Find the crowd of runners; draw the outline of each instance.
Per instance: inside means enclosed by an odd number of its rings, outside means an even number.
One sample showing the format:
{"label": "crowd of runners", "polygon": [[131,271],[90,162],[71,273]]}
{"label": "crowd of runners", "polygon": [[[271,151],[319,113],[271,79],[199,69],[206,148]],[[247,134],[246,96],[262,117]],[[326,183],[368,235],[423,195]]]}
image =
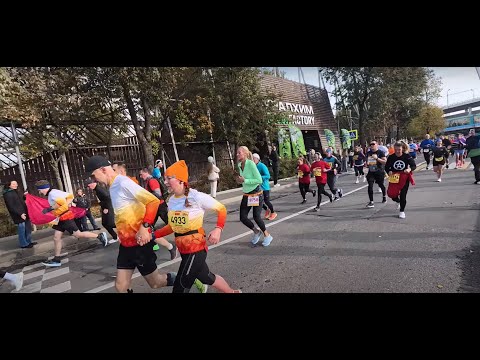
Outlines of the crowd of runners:
{"label": "crowd of runners", "polygon": [[[88,188],[94,191],[100,202],[102,214],[102,224],[113,239],[108,240],[106,232],[96,232],[98,228],[93,220],[94,231],[82,231],[85,223],[76,222],[71,209],[72,204],[82,202],[83,193],[79,192],[77,202],[72,194],[55,189],[45,180],[37,181],[35,185],[39,193],[47,197],[49,206],[41,211],[55,215],[54,233],[55,257],[42,263],[48,267],[61,266],[62,237],[65,231],[78,238],[96,238],[104,247],[118,240],[117,274],[115,284],[118,292],[132,293],[131,281],[134,270],[138,270],[151,288],[173,286],[173,292],[188,293],[194,284],[200,292],[205,292],[209,285],[221,292],[238,293],[242,291],[233,289],[223,277],[210,271],[206,261],[208,245],[219,243],[226,222],[227,212],[225,206],[213,197],[190,187],[188,166],[182,159],[164,170],[160,160],[156,162],[154,172],[145,167],[139,173],[144,185],[140,186],[136,178],[127,176],[124,162],[112,163],[102,156],[93,156],[85,162],[85,177]],[[378,184],[378,190],[382,195],[382,203],[387,202],[387,196],[398,204],[399,218],[404,219],[408,192],[410,184],[415,184],[413,175],[417,166],[414,160],[422,153],[428,170],[431,163],[436,174],[436,181],[441,182],[444,169],[449,168],[450,156],[455,162],[455,169],[464,166],[465,157],[469,156],[474,167],[476,185],[480,182],[480,136],[472,129],[466,138],[461,134],[448,138],[441,136],[432,141],[428,135],[421,141],[399,141],[385,146],[380,142],[373,140],[364,148],[360,146],[351,149],[349,163],[355,174],[355,184],[368,182],[368,208],[374,208],[374,184]],[[236,152],[237,163],[234,177],[244,193],[240,205],[240,221],[252,231],[251,246],[269,247],[273,240],[273,235],[266,230],[265,221],[273,220],[278,217],[270,198],[270,172],[265,164],[260,161],[260,155],[251,153],[247,147],[241,145]],[[307,194],[317,197],[315,211],[319,211],[323,194],[331,202],[340,201],[344,191],[335,184],[343,165],[331,148],[325,148],[324,153],[314,152],[307,157],[298,157],[297,175],[302,204],[307,203]],[[180,253],[181,261],[177,272],[162,273],[157,269],[155,252],[161,245],[168,251],[172,260]],[[203,229],[205,211],[217,212],[217,220],[214,229]],[[0,276],[13,283],[18,291],[22,287],[23,275],[1,272]],[[269,151],[271,157],[277,161],[274,177],[274,186],[278,186],[278,154],[273,146]],[[318,189],[309,189],[313,177]],[[174,243],[169,242],[165,237],[174,234]],[[254,223],[248,218],[252,209]]]}

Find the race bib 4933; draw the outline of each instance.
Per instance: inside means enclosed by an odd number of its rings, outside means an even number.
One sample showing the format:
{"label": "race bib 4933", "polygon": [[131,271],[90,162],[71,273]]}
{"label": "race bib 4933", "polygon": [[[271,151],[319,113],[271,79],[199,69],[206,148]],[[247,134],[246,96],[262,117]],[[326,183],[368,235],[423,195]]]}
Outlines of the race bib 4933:
{"label": "race bib 4933", "polygon": [[314,176],[318,177],[321,176],[322,172],[320,168],[316,168],[314,169],[313,170]]}
{"label": "race bib 4933", "polygon": [[189,225],[189,212],[187,211],[172,211],[174,210],[168,212],[168,220],[173,229],[183,228],[188,229]]}

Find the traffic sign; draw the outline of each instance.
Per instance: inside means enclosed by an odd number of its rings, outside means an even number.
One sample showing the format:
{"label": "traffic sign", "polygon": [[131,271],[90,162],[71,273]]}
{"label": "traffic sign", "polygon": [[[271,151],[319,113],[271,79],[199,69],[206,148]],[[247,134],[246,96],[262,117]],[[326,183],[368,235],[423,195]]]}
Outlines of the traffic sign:
{"label": "traffic sign", "polygon": [[349,130],[350,138],[352,140],[357,140],[358,138],[358,130]]}

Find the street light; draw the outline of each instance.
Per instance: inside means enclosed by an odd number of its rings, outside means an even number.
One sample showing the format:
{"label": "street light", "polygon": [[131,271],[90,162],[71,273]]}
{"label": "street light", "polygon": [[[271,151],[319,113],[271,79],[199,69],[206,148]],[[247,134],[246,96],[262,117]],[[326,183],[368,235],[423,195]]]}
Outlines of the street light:
{"label": "street light", "polygon": [[470,89],[472,92],[472,99],[475,99],[474,93],[474,89]]}
{"label": "street light", "polygon": [[448,94],[450,90],[451,92],[451,89],[448,89],[447,92],[447,108],[448,106]]}

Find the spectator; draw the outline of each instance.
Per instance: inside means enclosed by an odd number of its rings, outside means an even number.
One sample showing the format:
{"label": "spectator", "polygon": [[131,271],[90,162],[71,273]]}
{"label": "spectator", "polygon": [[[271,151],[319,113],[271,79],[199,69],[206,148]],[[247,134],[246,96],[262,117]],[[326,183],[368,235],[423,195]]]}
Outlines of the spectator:
{"label": "spectator", "polygon": [[212,156],[208,156],[208,179],[210,183],[210,187],[211,191],[210,193],[211,197],[216,198],[217,186],[219,175],[220,169],[214,164],[214,160]]}
{"label": "spectator", "polygon": [[4,185],[3,195],[5,202],[7,208],[13,221],[17,226],[20,248],[31,248],[38,243],[32,241],[32,226],[29,219],[24,197],[27,193],[25,191],[24,196],[20,196],[17,191],[18,187],[18,183],[15,181],[9,181]]}

